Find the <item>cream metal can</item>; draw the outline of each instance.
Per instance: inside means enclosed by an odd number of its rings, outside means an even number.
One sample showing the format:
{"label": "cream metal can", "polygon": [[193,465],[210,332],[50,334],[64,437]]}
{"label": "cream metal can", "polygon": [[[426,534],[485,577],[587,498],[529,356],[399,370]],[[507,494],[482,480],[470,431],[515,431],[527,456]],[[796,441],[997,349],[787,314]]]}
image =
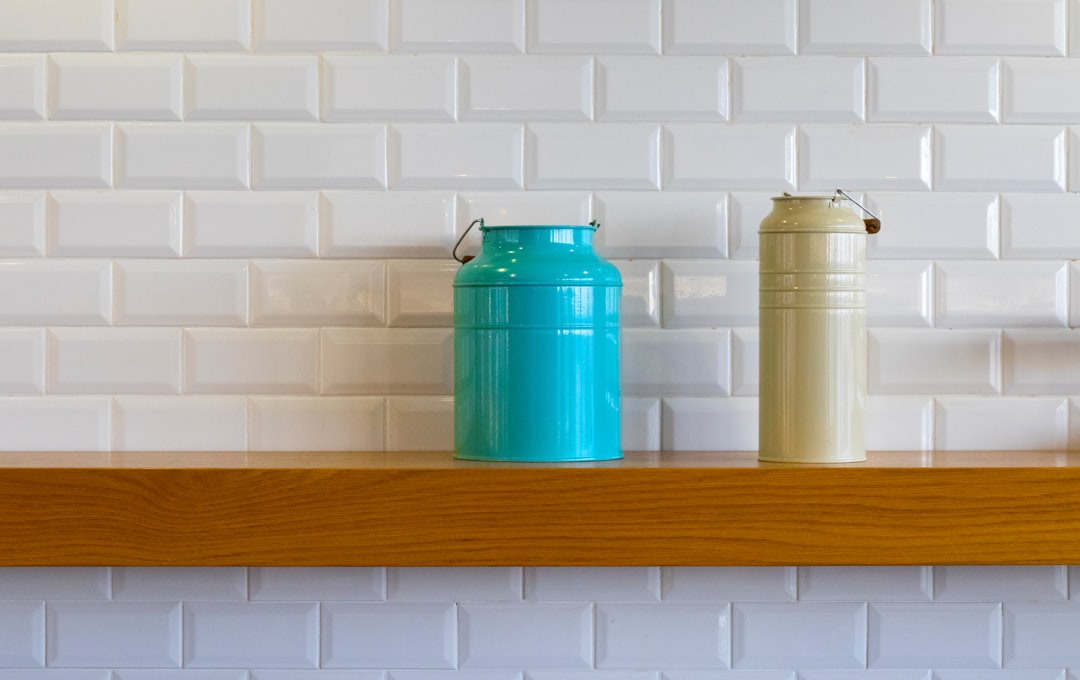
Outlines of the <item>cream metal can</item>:
{"label": "cream metal can", "polygon": [[798,463],[843,463],[865,461],[864,427],[867,353],[866,346],[865,267],[867,231],[876,232],[881,223],[877,220],[864,220],[849,207],[847,194],[839,190],[835,196],[781,196],[773,199],[773,210],[760,225],[759,303],[760,307],[759,461]]}

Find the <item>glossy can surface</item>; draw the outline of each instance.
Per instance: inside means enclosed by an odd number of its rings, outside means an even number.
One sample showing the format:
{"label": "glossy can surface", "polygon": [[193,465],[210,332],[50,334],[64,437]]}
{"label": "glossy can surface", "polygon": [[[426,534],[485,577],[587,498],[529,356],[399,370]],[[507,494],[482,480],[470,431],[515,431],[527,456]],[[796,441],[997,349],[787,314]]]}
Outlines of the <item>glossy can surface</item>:
{"label": "glossy can surface", "polygon": [[455,358],[455,457],[476,460],[554,462],[610,460],[622,457],[620,438],[619,341],[618,308],[622,282],[618,270],[595,253],[592,246],[594,225],[545,226],[482,226],[482,248],[478,256],[462,266],[454,280]]}
{"label": "glossy can surface", "polygon": [[759,460],[777,462],[836,463],[865,461],[864,420],[866,389],[865,269],[866,223],[842,201],[829,197],[774,197],[773,209],[760,226],[760,325]]}

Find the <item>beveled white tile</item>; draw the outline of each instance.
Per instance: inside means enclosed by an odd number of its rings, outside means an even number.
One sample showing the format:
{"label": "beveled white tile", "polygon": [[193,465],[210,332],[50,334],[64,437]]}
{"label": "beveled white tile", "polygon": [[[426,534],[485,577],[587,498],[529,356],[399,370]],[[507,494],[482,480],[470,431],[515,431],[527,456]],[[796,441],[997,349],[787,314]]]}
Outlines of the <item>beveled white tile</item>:
{"label": "beveled white tile", "polygon": [[1063,600],[1067,599],[1067,568],[1063,566],[936,566],[934,570],[934,599],[938,601],[962,601],[967,602],[994,601],[1037,600],[1042,601]]}
{"label": "beveled white tile", "polygon": [[46,116],[46,55],[23,55],[5,54],[0,56],[0,119],[27,120],[40,120]]}
{"label": "beveled white tile", "polygon": [[732,329],[732,396],[758,396],[759,384],[759,329],[755,327],[736,328]]}
{"label": "beveled white tile", "polygon": [[453,325],[453,280],[461,265],[455,261],[427,260],[393,260],[386,263],[387,325],[394,327],[448,327]]}
{"label": "beveled white tile", "polygon": [[[1070,680],[1068,672],[1063,669],[1041,669],[1037,670],[1005,670],[997,671],[993,674],[1001,680]],[[948,670],[938,670],[934,672],[931,680],[980,680],[986,676],[986,671],[970,670]]]}
{"label": "beveled white tile", "polygon": [[743,451],[756,450],[758,446],[758,399],[753,397],[702,398],[698,397],[664,397],[662,409],[662,450],[726,450]]}
{"label": "beveled white tile", "polygon": [[5,567],[0,569],[0,596],[5,600],[77,600],[86,601],[111,599],[111,573],[109,568],[99,567]]}
{"label": "beveled white tile", "polygon": [[183,388],[186,393],[292,394],[318,393],[318,332],[315,328],[293,329],[189,329],[184,330],[184,351]]}
{"label": "beveled white tile", "polygon": [[542,121],[547,120],[584,121],[593,119],[593,59],[583,56],[464,56],[461,61],[460,90],[462,118],[468,120]]}
{"label": "beveled white tile", "polygon": [[785,58],[775,57],[744,57],[734,59],[732,69],[732,116],[736,122],[805,122],[809,121],[860,122],[865,118],[865,67],[863,58],[812,57]]}
{"label": "beveled white tile", "polygon": [[372,257],[405,258],[416,257],[449,258],[455,239],[455,223],[456,201],[453,193],[439,192],[332,192],[321,193],[320,216],[319,252],[320,257],[341,258]]}
{"label": "beveled white tile", "polygon": [[1069,429],[1068,450],[1073,451],[1080,450],[1080,397],[1072,397],[1069,401]]}
{"label": "beveled white tile", "polygon": [[172,0],[117,0],[116,41],[119,49],[144,51],[245,50],[250,46],[251,23],[250,0],[191,0],[179,3]]}
{"label": "beveled white tile", "polygon": [[255,124],[253,135],[253,183],[257,189],[377,189],[386,187],[386,126],[374,124],[352,124],[330,125],[278,123]]}
{"label": "beveled white tile", "polygon": [[[799,38],[800,52],[806,54],[820,53],[833,54],[930,54],[932,41],[931,28],[931,0],[802,0],[799,6]],[[867,16],[872,16],[874,21],[865,21]]]}
{"label": "beveled white tile", "polygon": [[247,600],[247,572],[245,568],[233,567],[118,567],[112,569],[112,595],[115,600]]}
{"label": "beveled white tile", "polygon": [[524,579],[525,598],[530,601],[585,601],[590,600],[612,602],[652,602],[660,600],[660,569],[655,567],[537,567],[525,569]]}
{"label": "beveled white tile", "polygon": [[[1073,192],[1080,191],[1080,154],[1072,153],[1068,155],[1068,173],[1069,177],[1068,190]],[[1080,126],[1073,126],[1069,128],[1067,145],[1067,149],[1075,149],[1080,148]]]}
{"label": "beveled white tile", "polygon": [[[45,385],[45,331],[41,329],[0,329],[0,394],[43,394]],[[2,571],[0,571],[0,583],[2,583]]]}
{"label": "beveled white tile", "polygon": [[1003,660],[1006,668],[1040,668],[1074,666],[1080,663],[1080,651],[1071,642],[1080,632],[1080,612],[1073,603],[1055,602],[1009,602],[1003,606],[1004,630],[1004,645]]}
{"label": "beveled white tile", "polygon": [[934,187],[939,190],[980,191],[1064,191],[1066,182],[1065,148],[1066,144],[1066,130],[1059,126],[1014,126],[940,125],[934,129]]}
{"label": "beveled white tile", "polygon": [[186,257],[314,257],[317,253],[318,229],[318,195],[314,192],[261,192],[197,191],[185,193],[183,210],[184,238],[183,250]]}
{"label": "beveled white tile", "polygon": [[7,672],[10,680],[115,680],[111,672],[107,670],[77,669],[32,669],[18,670],[12,669]]}
{"label": "beveled white tile", "polygon": [[759,227],[764,218],[772,211],[773,205],[771,198],[779,195],[779,191],[774,192],[733,192],[729,194],[728,209],[729,216],[728,237],[730,258],[746,260],[756,260],[759,256]]}
{"label": "beveled white tile", "polygon": [[660,262],[656,260],[616,260],[611,262],[619,269],[623,284],[619,312],[619,322],[621,327],[658,327],[660,323]]}
{"label": "beveled white tile", "polygon": [[382,450],[384,446],[384,399],[377,397],[307,397],[267,396],[251,398],[249,405],[249,425],[248,446],[251,451],[337,451],[350,450],[359,451]]}
{"label": "beveled white tile", "polygon": [[929,190],[931,183],[931,128],[920,125],[882,125],[873,126],[839,126],[809,125],[799,128],[799,143],[798,181],[800,190],[832,191],[837,187],[857,187],[861,190]]}
{"label": "beveled white tile", "polygon": [[49,667],[104,668],[119,666],[133,668],[179,668],[181,664],[181,606],[179,602],[49,602],[46,613],[46,662]]}
{"label": "beveled white tile", "polygon": [[1071,327],[1075,327],[1080,326],[1080,263],[1076,262],[1071,262],[1069,272],[1070,287],[1069,296],[1071,300],[1070,321]]}
{"label": "beveled white tile", "polygon": [[169,670],[152,669],[148,670],[135,670],[126,669],[115,671],[112,676],[112,680],[248,680],[247,670],[181,670],[177,669]]}
{"label": "beveled white tile", "polygon": [[14,191],[12,192],[0,192],[0,257],[39,257],[45,254],[46,240],[46,194],[42,192],[30,192]]}
{"label": "beveled white tile", "polygon": [[522,189],[522,140],[524,132],[521,125],[494,123],[488,124],[447,125],[415,123],[394,125],[389,129],[388,158],[390,189]]}
{"label": "beveled white tile", "polygon": [[931,567],[915,566],[890,566],[880,567],[853,566],[849,567],[798,567],[798,591],[800,600],[811,601],[872,601],[876,602],[909,601],[931,601],[933,575]]}
{"label": "beveled white tile", "polygon": [[251,262],[250,321],[253,326],[383,326],[386,320],[386,268],[384,262],[376,260],[367,261],[257,260]]}
{"label": "beveled white tile", "polygon": [[727,330],[707,329],[683,329],[669,330],[628,328],[623,330],[621,341],[621,373],[623,394],[629,396],[654,396],[659,394],[717,396],[729,394],[730,380],[730,338]]}
{"label": "beveled white tile", "polygon": [[1071,226],[1080,214],[1080,195],[1071,194],[1003,194],[1001,198],[1001,244],[1002,256],[1008,258],[1080,258],[1080,234]]}
{"label": "beveled white tile", "polygon": [[662,305],[663,327],[668,328],[735,326],[747,326],[756,324],[758,320],[757,292],[758,288],[758,268],[756,263],[731,260],[678,260],[664,260],[662,267]]}
{"label": "beveled white tile", "polygon": [[867,398],[865,413],[865,445],[868,450],[888,450],[927,451],[933,448],[934,408],[932,398],[925,396],[905,396],[871,395]]}
{"label": "beveled white tile", "polygon": [[[669,674],[660,674],[654,671],[636,670],[610,670],[586,671],[543,670],[545,671],[528,671],[524,673],[524,680],[666,680]],[[479,676],[474,680],[521,680],[516,676],[508,676],[504,678]],[[400,680],[433,680],[421,678],[401,677]],[[698,671],[698,673],[707,673],[707,671]],[[701,678],[710,677],[701,674]],[[396,675],[392,680],[399,680]],[[768,680],[766,677],[758,680]]]}
{"label": "beveled white tile", "polygon": [[387,601],[446,602],[474,601],[478,602],[501,601],[521,601],[523,577],[521,567],[390,567],[386,573]]}
{"label": "beveled white tile", "polygon": [[[530,0],[527,4],[528,52],[550,52],[603,53],[607,54],[628,53],[642,53],[657,54],[660,50],[661,0]],[[619,17],[618,22],[611,19],[615,16]]]}
{"label": "beveled white tile", "polygon": [[869,389],[872,394],[926,394],[931,393],[1000,394],[1001,356],[1000,330],[975,330],[878,328],[868,331]]}
{"label": "beveled white tile", "polygon": [[658,160],[660,136],[659,126],[646,124],[612,124],[606,125],[541,123],[528,126],[525,136],[525,155],[526,185],[528,189],[619,189],[658,190]]}
{"label": "beveled white tile", "polygon": [[1000,213],[998,195],[994,193],[900,192],[875,192],[868,194],[866,206],[882,219],[883,229],[867,239],[867,251],[869,259],[918,258],[996,259],[998,255]]}
{"label": "beveled white tile", "polygon": [[344,567],[253,567],[248,570],[249,589],[251,600],[287,601],[292,600],[308,601],[325,600],[382,600],[385,596],[385,568]]}
{"label": "beveled white tile", "polygon": [[663,54],[768,54],[787,55],[794,54],[796,49],[796,21],[795,0],[760,0],[749,5],[738,0],[669,0],[663,5],[666,16],[663,27]]}
{"label": "beveled white tile", "polygon": [[0,122],[0,156],[6,160],[0,168],[0,188],[106,188],[111,185],[113,176],[113,134],[111,125],[100,123]]}
{"label": "beveled white tile", "polygon": [[[452,672],[452,680],[522,680],[525,675],[519,671],[505,670],[500,671],[486,670],[457,670]],[[450,671],[426,670],[391,670],[387,671],[385,680],[436,680],[445,679]],[[352,680],[351,676],[342,680]],[[566,675],[574,676],[573,671]],[[562,675],[566,671],[557,671]]]}
{"label": "beveled white tile", "polygon": [[942,327],[983,326],[1062,327],[1067,324],[1067,264],[1061,261],[1010,261],[988,262],[943,261],[935,264],[935,324]]}
{"label": "beveled white tile", "polygon": [[1006,123],[1073,123],[1080,114],[1080,98],[1068,84],[1080,77],[1080,64],[1072,60],[1053,60],[1031,57],[1014,57],[1004,59],[1003,82],[1003,118]]}
{"label": "beveled white tile", "polygon": [[866,269],[866,287],[867,325],[872,326],[932,326],[932,263],[920,261],[893,261],[869,260]]}
{"label": "beveled white tile", "polygon": [[162,394],[178,393],[181,355],[180,331],[171,329],[119,328],[54,328],[48,331],[46,362],[46,390],[51,394],[124,394],[129,393]]}
{"label": "beveled white tile", "polygon": [[359,0],[343,3],[332,0],[255,0],[253,11],[255,48],[259,50],[301,51],[352,50],[383,51],[387,46],[387,4],[385,0]]}
{"label": "beveled white tile", "polygon": [[321,606],[321,668],[414,668],[455,669],[457,657],[457,605],[450,603],[350,603],[332,602]]}
{"label": "beveled white tile", "polygon": [[121,325],[246,325],[248,317],[248,264],[244,260],[122,260],[115,264],[115,282],[114,323]]}
{"label": "beveled white tile", "polygon": [[460,0],[451,4],[436,0],[390,0],[390,47],[396,52],[522,52],[524,45],[524,2],[520,0]]}
{"label": "beveled white tile", "polygon": [[126,188],[149,189],[240,189],[249,187],[250,136],[248,125],[236,123],[131,123],[117,126],[117,185]]}
{"label": "beveled white tile", "polygon": [[447,395],[452,393],[452,329],[396,329],[356,328],[352,329],[325,329],[321,331],[321,380],[323,394],[410,394]]}
{"label": "beveled white tile", "polygon": [[[256,56],[240,55],[191,55],[185,59],[185,118],[189,120],[244,120],[259,119],[318,120],[318,104],[319,60],[315,55]],[[241,81],[245,86],[236,87]]]}
{"label": "beveled white tile", "polygon": [[1033,329],[1029,330],[1007,329],[1004,333],[1003,381],[1005,394],[1024,395],[1080,394],[1080,367],[1074,359],[1080,355],[1080,330],[1053,330]]}
{"label": "beveled white tile", "polygon": [[457,58],[447,55],[327,55],[322,58],[323,78],[323,121],[371,120],[376,121],[397,120],[437,121],[446,122],[455,120],[457,115]]}
{"label": "beveled white tile", "polygon": [[[718,677],[730,680],[803,680],[795,671],[787,670],[763,670],[729,671],[720,674],[716,671],[674,670],[661,673],[660,680],[707,680]],[[844,674],[851,671],[831,671],[837,679],[842,678]],[[824,680],[834,680],[829,678]]]}
{"label": "beveled white tile", "polygon": [[621,418],[621,443],[623,450],[660,451],[661,402],[659,398],[646,398],[622,397],[620,406]]}
{"label": "beveled white tile", "polygon": [[729,668],[731,651],[729,641],[732,627],[730,607],[727,603],[672,603],[658,606],[626,603],[619,604],[603,603],[596,606],[596,664],[598,668]]}
{"label": "beveled white tile", "polygon": [[727,253],[728,200],[726,194],[714,192],[694,192],[690,193],[613,191],[595,193],[595,218],[602,224],[597,233],[598,252],[608,258],[725,257]]}
{"label": "beveled white tile", "polygon": [[729,66],[727,58],[707,56],[605,56],[597,59],[597,119],[605,121],[669,121],[674,120],[723,121],[728,119]]}
{"label": "beveled white tile", "polygon": [[1066,448],[1068,439],[1068,401],[1063,397],[1007,397],[1003,398],[943,397],[935,401],[935,448],[941,450],[1058,450]]}
{"label": "beveled white tile", "polygon": [[791,567],[665,567],[661,569],[662,593],[664,601],[694,601],[703,602],[734,601],[793,601],[796,596],[796,569]]}
{"label": "beveled white tile", "polygon": [[934,3],[934,48],[936,54],[972,54],[1064,56],[1066,43],[1066,0],[1028,0],[1021,2],[1013,0],[941,0]]}
{"label": "beveled white tile", "polygon": [[387,418],[386,449],[390,451],[445,451],[454,449],[454,419],[453,396],[391,396],[386,399]]}
{"label": "beveled white tile", "polygon": [[54,257],[79,257],[86,256],[109,257],[123,256],[136,257],[179,257],[181,253],[181,192],[70,192],[60,191],[49,194],[47,230],[47,252]]}
{"label": "beveled white tile", "polygon": [[182,58],[175,55],[79,55],[54,54],[49,57],[48,66],[49,83],[48,114],[51,119],[122,120],[180,120],[182,115]]}
{"label": "beveled white tile", "polygon": [[459,605],[458,621],[459,649],[459,667],[491,669],[524,667],[532,669],[554,668],[571,670],[593,668],[593,605],[589,603],[498,604],[478,603]]}
{"label": "beveled white tile", "polygon": [[785,125],[760,125],[720,126],[688,123],[665,125],[663,140],[663,186],[665,190],[766,189],[777,191],[793,190],[795,177],[795,128]]}
{"label": "beveled white tile", "polygon": [[[835,669],[864,668],[866,663],[867,604],[863,603],[823,602],[819,603],[733,603],[732,608],[732,667],[737,669],[802,667]],[[782,648],[777,647],[777,640],[785,640]]]}
{"label": "beveled white tile", "polygon": [[922,58],[896,57],[873,57],[868,60],[867,75],[868,120],[875,122],[949,122],[992,123],[999,121],[999,60],[992,57],[944,57]]}
{"label": "beveled white tile", "polygon": [[184,668],[249,668],[253,666],[277,668],[316,668],[319,664],[318,639],[319,603],[247,602],[242,603],[220,602],[184,602]]}
{"label": "beveled white tile", "polygon": [[18,295],[0,296],[0,317],[5,325],[103,325],[109,322],[111,314],[111,295],[112,267],[107,261],[31,260],[0,262],[0,290],[19,291]]}
{"label": "beveled white tile", "polygon": [[1002,609],[1000,603],[928,603],[875,603],[870,605],[868,621],[868,665],[872,668],[899,668],[929,666],[937,668],[1001,668]]}
{"label": "beveled white tile", "polygon": [[109,429],[110,405],[108,397],[74,397],[6,396],[0,398],[0,430],[6,434],[0,441],[0,450],[12,451],[109,451],[110,434]]}
{"label": "beveled white tile", "polygon": [[0,51],[105,51],[114,49],[113,0],[55,0],[45,6],[32,2],[8,2],[0,6]]}
{"label": "beveled white tile", "polygon": [[113,407],[114,414],[112,448],[118,451],[242,451],[246,449],[247,399],[240,396],[123,396],[115,397]]}

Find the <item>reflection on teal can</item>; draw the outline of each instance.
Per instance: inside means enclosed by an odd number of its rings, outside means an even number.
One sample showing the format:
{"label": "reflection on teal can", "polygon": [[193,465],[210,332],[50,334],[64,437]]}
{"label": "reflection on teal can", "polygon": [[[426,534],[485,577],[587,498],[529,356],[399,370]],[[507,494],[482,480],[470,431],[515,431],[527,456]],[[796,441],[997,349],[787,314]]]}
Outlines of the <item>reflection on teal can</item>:
{"label": "reflection on teal can", "polygon": [[479,219],[483,245],[478,256],[465,262],[454,279],[455,359],[455,457],[472,460],[554,462],[592,461],[621,459],[618,309],[622,283],[618,270],[595,253],[592,243],[597,224],[555,226],[547,225],[487,226]]}

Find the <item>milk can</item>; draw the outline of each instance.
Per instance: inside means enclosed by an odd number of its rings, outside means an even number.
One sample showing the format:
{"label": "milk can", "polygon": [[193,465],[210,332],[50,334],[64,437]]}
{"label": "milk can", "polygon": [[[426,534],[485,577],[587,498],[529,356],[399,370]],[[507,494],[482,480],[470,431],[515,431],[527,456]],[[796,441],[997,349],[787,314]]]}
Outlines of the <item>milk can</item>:
{"label": "milk can", "polygon": [[493,226],[478,220],[482,234],[481,252],[474,259],[460,258],[463,263],[454,280],[455,457],[491,461],[595,461],[621,458],[618,309],[622,283],[618,270],[595,253],[592,243],[598,224]]}
{"label": "milk can", "polygon": [[836,463],[865,461],[864,414],[866,395],[865,263],[866,233],[875,233],[881,228],[878,218],[864,220],[849,207],[849,201],[868,213],[840,188],[834,196],[782,196],[773,198],[773,210],[760,225],[760,295],[759,461],[805,463]]}

